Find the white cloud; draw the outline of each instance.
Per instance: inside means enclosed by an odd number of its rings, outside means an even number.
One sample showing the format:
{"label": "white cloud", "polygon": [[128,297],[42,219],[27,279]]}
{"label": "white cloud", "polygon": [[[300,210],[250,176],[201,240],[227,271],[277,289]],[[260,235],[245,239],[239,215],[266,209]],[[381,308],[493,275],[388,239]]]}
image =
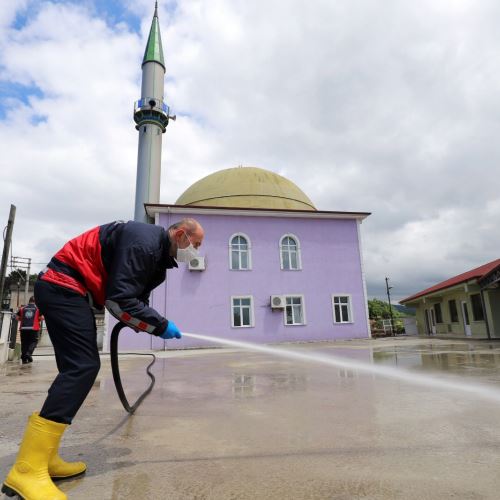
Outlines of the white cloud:
{"label": "white cloud", "polygon": [[[164,137],[161,201],[172,202],[193,182],[211,172],[239,164],[260,166],[282,173],[301,186],[319,208],[333,210],[364,210],[374,212],[363,226],[368,284],[372,294],[381,294],[386,274],[395,282],[395,295],[402,296],[498,257],[495,225],[499,217],[500,102],[497,97],[500,74],[500,35],[497,28],[500,6],[494,1],[425,0],[416,4],[391,0],[386,2],[318,0],[314,2],[284,1],[187,0],[160,3],[160,18],[167,68],[166,99],[178,116]],[[44,96],[31,98],[29,106],[16,102],[0,127],[1,167],[5,175],[0,186],[0,213],[7,214],[10,201],[17,203],[16,253],[45,259],[67,238],[93,224],[131,216],[134,200],[137,139],[131,116],[132,104],[140,93],[140,64],[151,19],[153,1],[143,0],[126,3],[142,18],[140,37],[120,26],[110,26],[83,7],[39,2],[37,14],[21,30],[4,29],[0,40],[7,40],[0,55],[5,79],[41,88]],[[8,26],[26,2],[19,1],[0,12],[0,26]],[[33,116],[45,116],[47,120],[33,125]]]}

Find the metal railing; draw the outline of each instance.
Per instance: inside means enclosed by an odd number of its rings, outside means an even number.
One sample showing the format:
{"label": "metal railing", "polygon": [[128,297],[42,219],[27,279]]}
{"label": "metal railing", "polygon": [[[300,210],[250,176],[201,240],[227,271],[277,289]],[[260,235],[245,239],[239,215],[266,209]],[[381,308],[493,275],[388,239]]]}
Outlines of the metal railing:
{"label": "metal railing", "polygon": [[140,111],[153,110],[165,113],[168,117],[170,109],[161,99],[149,98],[144,98],[139,100],[134,103],[134,113]]}

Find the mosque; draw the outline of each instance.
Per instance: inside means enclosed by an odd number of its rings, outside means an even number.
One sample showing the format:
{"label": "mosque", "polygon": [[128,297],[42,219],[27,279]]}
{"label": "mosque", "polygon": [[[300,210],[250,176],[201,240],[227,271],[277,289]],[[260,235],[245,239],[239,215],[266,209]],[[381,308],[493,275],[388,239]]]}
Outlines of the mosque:
{"label": "mosque", "polygon": [[[365,338],[370,336],[360,230],[362,221],[370,214],[365,212],[318,211],[306,194],[293,182],[271,171],[255,167],[239,167],[220,170],[194,183],[172,204],[159,204],[162,135],[173,118],[163,96],[165,68],[158,15],[156,6],[142,65],[142,82],[141,99],[135,103],[134,118],[139,135],[135,220],[147,221],[166,228],[185,217],[196,218],[206,230],[200,257],[167,273],[167,280],[151,294],[150,305],[175,322],[182,331],[259,343],[270,343]],[[120,349],[158,349],[209,346],[207,342],[186,338],[166,341],[143,333],[124,330],[120,337]]]}

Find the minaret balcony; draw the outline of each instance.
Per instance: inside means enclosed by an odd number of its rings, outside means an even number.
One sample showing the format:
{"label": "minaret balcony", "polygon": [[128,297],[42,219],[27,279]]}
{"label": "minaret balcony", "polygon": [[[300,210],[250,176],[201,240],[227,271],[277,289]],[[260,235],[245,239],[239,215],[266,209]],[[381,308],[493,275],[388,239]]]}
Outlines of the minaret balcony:
{"label": "minaret balcony", "polygon": [[165,132],[167,126],[170,118],[169,114],[170,108],[162,100],[150,97],[152,98],[142,98],[134,103],[134,119],[137,131],[140,127],[140,126],[149,123],[156,124]]}

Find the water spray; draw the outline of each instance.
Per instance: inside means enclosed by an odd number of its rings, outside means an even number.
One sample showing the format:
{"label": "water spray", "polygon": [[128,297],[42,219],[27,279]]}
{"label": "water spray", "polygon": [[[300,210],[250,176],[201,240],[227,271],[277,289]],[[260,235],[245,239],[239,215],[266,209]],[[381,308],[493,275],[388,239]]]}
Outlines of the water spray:
{"label": "water spray", "polygon": [[[338,356],[319,353],[307,353],[278,347],[226,339],[193,333],[184,332],[183,336],[213,343],[266,354],[290,360],[305,362],[312,362],[332,367],[341,368],[365,373],[424,387],[464,393],[477,397],[500,403],[500,393],[498,389],[477,384],[464,383],[460,381],[439,378],[407,371],[402,369],[375,365],[368,363],[346,359]],[[128,413],[133,414],[145,398],[151,391],[155,383],[155,378],[150,369],[156,360],[155,354],[147,353],[154,358],[146,369],[151,381],[149,387],[142,393],[134,404],[130,405],[125,395],[121,381],[118,358],[118,337],[120,332],[126,325],[122,323],[117,323],[111,332],[110,354],[113,377],[118,395],[123,406]]]}
{"label": "water spray", "polygon": [[395,368],[375,365],[358,361],[350,360],[337,356],[318,353],[304,353],[278,347],[225,339],[192,333],[183,333],[183,336],[238,348],[250,350],[292,360],[307,362],[313,362],[334,367],[347,369],[379,376],[390,379],[395,379],[408,383],[435,389],[450,390],[469,394],[495,402],[500,402],[500,390],[482,385],[465,383],[459,381],[439,379],[428,375],[424,375]]}

